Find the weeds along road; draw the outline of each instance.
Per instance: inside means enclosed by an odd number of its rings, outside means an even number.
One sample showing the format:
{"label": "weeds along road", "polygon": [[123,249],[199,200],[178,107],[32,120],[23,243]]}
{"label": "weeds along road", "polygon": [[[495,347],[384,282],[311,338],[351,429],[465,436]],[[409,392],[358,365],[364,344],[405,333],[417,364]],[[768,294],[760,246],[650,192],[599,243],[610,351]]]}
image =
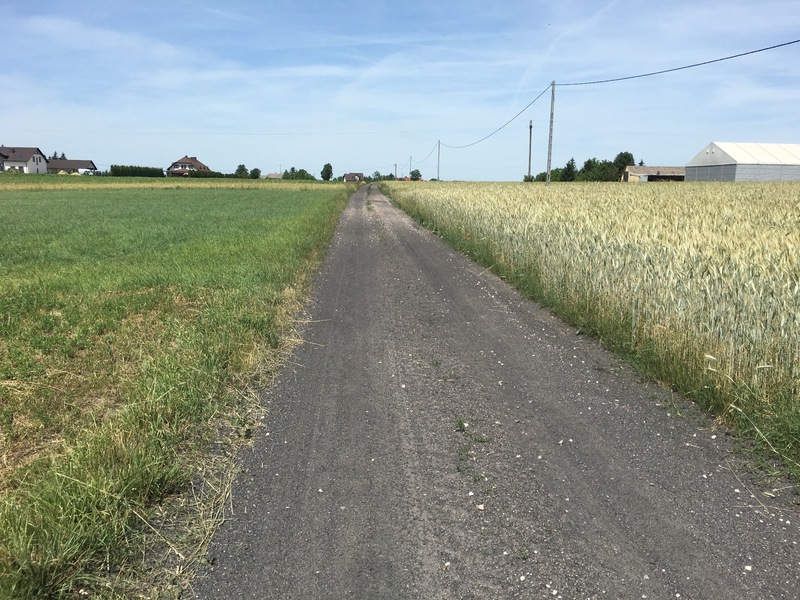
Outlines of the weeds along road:
{"label": "weeds along road", "polygon": [[352,197],[317,281],[304,338],[266,398],[270,413],[232,491],[232,511],[211,544],[209,563],[193,584],[199,599],[552,598],[738,599],[797,598],[800,593],[800,518],[786,489],[769,498],[732,451],[730,439],[689,405],[659,387],[642,382],[613,357],[417,226],[374,189],[364,186]]}

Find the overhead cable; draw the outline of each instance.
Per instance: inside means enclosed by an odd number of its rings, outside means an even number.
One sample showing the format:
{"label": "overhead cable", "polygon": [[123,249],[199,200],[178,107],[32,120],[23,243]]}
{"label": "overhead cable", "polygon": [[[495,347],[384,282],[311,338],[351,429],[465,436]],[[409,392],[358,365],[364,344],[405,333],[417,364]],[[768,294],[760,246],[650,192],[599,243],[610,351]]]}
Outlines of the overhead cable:
{"label": "overhead cable", "polygon": [[461,149],[476,145],[491,137],[503,129],[515,120],[521,115],[540,98],[551,88],[549,84],[540,94],[508,121],[491,133],[480,139],[469,144],[458,146],[453,146],[442,143],[441,145],[447,148],[454,149]]}
{"label": "overhead cable", "polygon": [[421,164],[425,162],[433,153],[438,148],[439,144],[439,142],[437,142],[433,147],[432,149],[426,157],[420,161],[414,160],[412,158],[414,164]]}
{"label": "overhead cable", "polygon": [[[635,75],[602,80],[580,82],[558,83],[558,87],[571,86],[582,86],[602,84],[622,81],[636,79],[689,69],[720,62],[758,53],[776,49],[794,44],[800,43],[800,39],[720,58],[668,69]],[[549,84],[542,92],[520,111],[505,123],[489,134],[480,139],[468,144],[456,146],[441,143],[441,146],[452,149],[464,149],[478,144],[495,135],[519,117],[531,106],[547,92],[555,82]]]}
{"label": "overhead cable", "polygon": [[568,83],[558,83],[558,87],[571,86],[580,86],[601,84],[641,78],[673,72],[711,64],[771,50],[798,43],[800,43],[800,39],[776,45],[725,57],[669,69],[636,75],[603,80]]}

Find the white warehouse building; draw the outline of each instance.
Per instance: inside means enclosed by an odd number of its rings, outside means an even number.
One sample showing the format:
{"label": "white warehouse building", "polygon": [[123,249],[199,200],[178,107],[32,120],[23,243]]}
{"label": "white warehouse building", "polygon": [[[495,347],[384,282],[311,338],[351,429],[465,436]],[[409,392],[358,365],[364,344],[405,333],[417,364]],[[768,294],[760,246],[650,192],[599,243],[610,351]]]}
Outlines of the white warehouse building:
{"label": "white warehouse building", "polygon": [[800,144],[712,142],[686,164],[685,181],[800,181]]}

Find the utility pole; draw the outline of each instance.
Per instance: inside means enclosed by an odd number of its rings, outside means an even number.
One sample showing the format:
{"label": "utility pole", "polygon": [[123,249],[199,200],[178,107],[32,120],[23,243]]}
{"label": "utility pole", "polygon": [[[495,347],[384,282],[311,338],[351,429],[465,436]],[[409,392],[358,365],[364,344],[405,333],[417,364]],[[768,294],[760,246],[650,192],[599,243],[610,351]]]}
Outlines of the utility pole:
{"label": "utility pole", "polygon": [[397,178],[397,163],[395,163],[394,165],[394,169],[395,181]]}
{"label": "utility pole", "polygon": [[441,143],[439,139],[437,142],[437,180],[440,180],[440,161],[441,147]]}
{"label": "utility pole", "polygon": [[528,166],[527,177],[530,182],[531,176],[531,167],[532,145],[532,119],[529,123],[529,145],[528,162]]}
{"label": "utility pole", "polygon": [[548,154],[547,161],[546,185],[550,185],[551,175],[552,142],[553,136],[554,108],[556,83],[554,80],[551,85],[552,86],[551,93],[550,125],[549,128]]}
{"label": "utility pole", "polygon": [[408,176],[410,180],[412,168],[412,156],[410,156],[409,159],[409,167]]}

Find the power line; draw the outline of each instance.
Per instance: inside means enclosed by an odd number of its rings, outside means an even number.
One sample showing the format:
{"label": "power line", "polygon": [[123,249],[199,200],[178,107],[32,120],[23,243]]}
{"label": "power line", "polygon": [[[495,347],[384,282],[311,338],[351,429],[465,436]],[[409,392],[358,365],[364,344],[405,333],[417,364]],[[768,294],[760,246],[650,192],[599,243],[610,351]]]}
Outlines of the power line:
{"label": "power line", "polygon": [[[594,81],[563,83],[558,83],[558,86],[579,86],[594,85],[629,80],[641,78],[694,68],[771,50],[795,44],[800,43],[800,39],[750,51],[715,59],[678,67],[636,75]],[[548,85],[542,92],[520,111],[505,123],[489,134],[478,140],[465,145],[455,146],[442,143],[441,145],[447,148],[454,149],[464,149],[478,144],[491,137],[503,129],[515,120],[546,93],[552,85]]]}
{"label": "power line", "polygon": [[433,147],[432,149],[427,156],[423,159],[421,161],[413,160],[413,163],[418,164],[423,164],[432,155],[434,151],[436,151],[439,145],[438,141]]}
{"label": "power line", "polygon": [[540,98],[551,88],[549,84],[542,92],[520,111],[505,123],[491,133],[480,139],[472,143],[460,146],[453,146],[442,143],[441,145],[447,148],[454,149],[461,149],[476,145],[498,133],[521,115]]}
{"label": "power line", "polygon": [[657,75],[688,69],[711,64],[742,57],[779,48],[798,43],[800,43],[800,39],[793,41],[729,56],[721,58],[668,69],[630,76],[594,81],[567,83],[559,83],[558,86],[580,86],[601,84],[642,78]]}
{"label": "power line", "polygon": [[[637,79],[689,69],[725,61],[780,48],[799,43],[800,39],[787,42],[720,58],[662,70],[622,77],[600,80],[580,82],[559,83],[558,86],[580,86],[595,85]],[[487,135],[471,143],[458,146],[449,145],[439,142],[439,147],[443,146],[450,149],[464,149],[478,144],[495,135],[515,120],[546,93],[551,87],[554,97],[556,82],[552,81],[547,87],[519,112],[502,125]],[[552,135],[552,114],[551,116],[551,137]],[[426,159],[432,154],[433,149]]]}

